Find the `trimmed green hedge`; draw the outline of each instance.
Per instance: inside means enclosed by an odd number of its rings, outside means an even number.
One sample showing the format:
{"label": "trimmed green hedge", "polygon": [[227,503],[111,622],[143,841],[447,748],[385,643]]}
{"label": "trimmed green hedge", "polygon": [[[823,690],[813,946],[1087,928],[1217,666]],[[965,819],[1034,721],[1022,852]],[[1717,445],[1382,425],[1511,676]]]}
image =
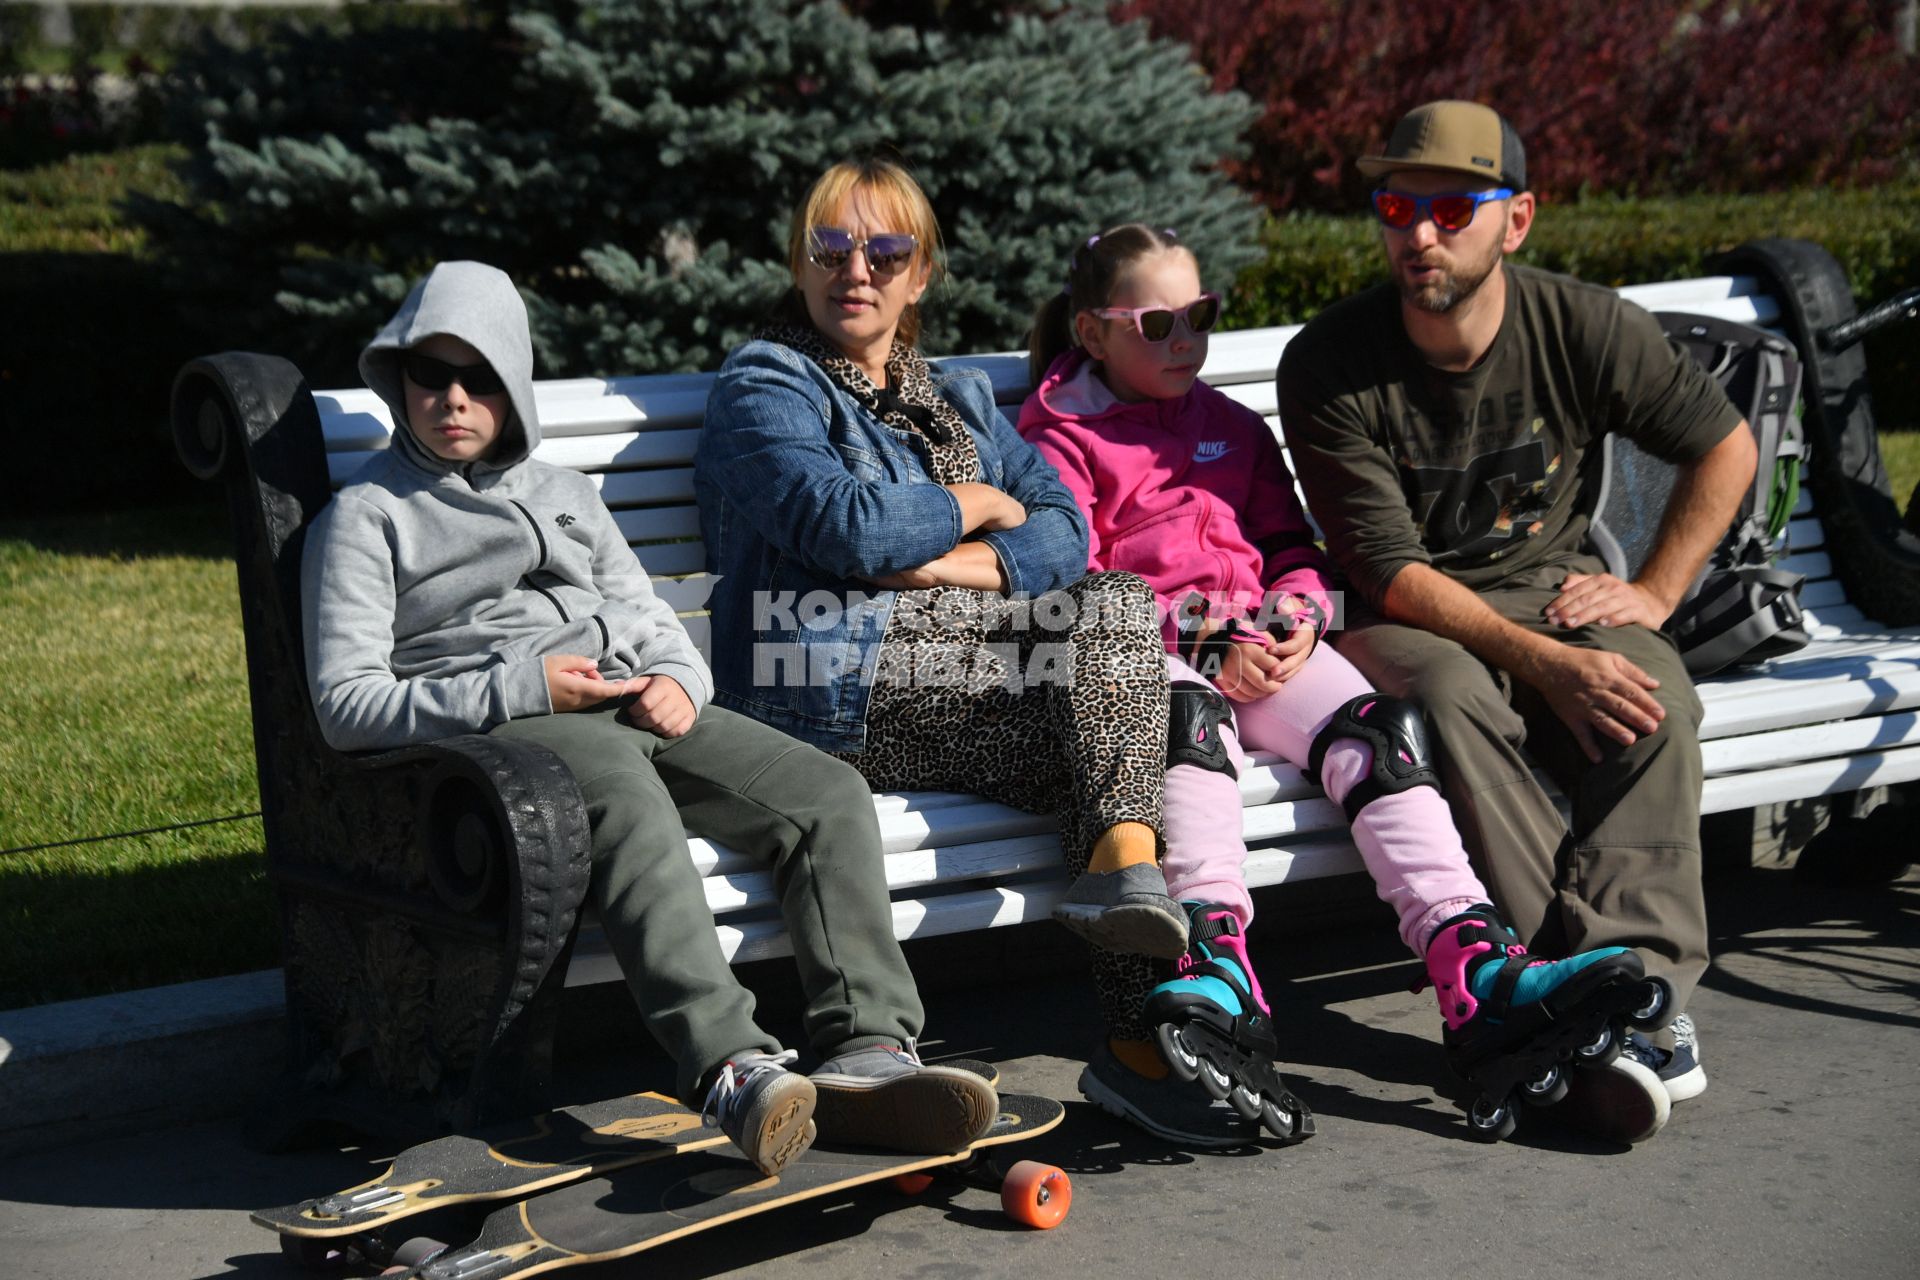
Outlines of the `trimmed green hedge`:
{"label": "trimmed green hedge", "polygon": [[[1920,284],[1920,182],[1867,190],[1633,200],[1594,198],[1572,205],[1544,205],[1518,261],[1610,286],[1711,275],[1710,259],[1746,241],[1771,236],[1803,238],[1821,244],[1839,260],[1862,307]],[[1268,250],[1266,261],[1240,274],[1227,319],[1236,329],[1301,322],[1328,304],[1385,278],[1378,229],[1370,215],[1348,217],[1296,214],[1269,220],[1262,234]],[[1874,388],[1877,420],[1883,427],[1920,426],[1920,333],[1896,327],[1867,340],[1867,358]]]}

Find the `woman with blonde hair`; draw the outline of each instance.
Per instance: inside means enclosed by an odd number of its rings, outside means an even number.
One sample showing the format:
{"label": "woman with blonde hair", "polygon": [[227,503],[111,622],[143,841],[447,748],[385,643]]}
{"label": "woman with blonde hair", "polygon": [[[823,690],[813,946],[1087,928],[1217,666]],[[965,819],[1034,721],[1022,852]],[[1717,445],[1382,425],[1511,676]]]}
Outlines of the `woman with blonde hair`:
{"label": "woman with blonde hair", "polygon": [[940,274],[938,225],[923,191],[899,164],[876,158],[833,165],[794,214],[788,246],[793,285],[771,325],[729,355],[710,397],[694,472],[710,569],[721,576],[711,602],[716,701],[849,759],[876,789],[968,790],[1031,812],[1056,812],[1073,884],[1054,916],[1095,944],[1094,980],[1109,1032],[1080,1081],[1083,1093],[1158,1135],[1191,1145],[1235,1145],[1256,1135],[1231,1109],[1178,1087],[1146,1032],[1141,1004],[1158,977],[1152,960],[1184,954],[1187,924],[1158,867],[1169,697],[1153,592],[1134,574],[1088,574],[1087,526],[1069,490],[999,412],[984,372],[931,367],[916,349],[920,301]]}

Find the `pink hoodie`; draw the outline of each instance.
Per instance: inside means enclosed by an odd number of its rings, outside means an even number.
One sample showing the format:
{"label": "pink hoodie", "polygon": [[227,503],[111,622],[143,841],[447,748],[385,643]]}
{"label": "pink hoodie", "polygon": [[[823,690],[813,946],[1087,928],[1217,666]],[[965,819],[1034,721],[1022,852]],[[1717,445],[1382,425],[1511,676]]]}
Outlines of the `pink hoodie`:
{"label": "pink hoodie", "polygon": [[[1058,471],[1090,521],[1089,571],[1125,570],[1148,581],[1169,613],[1196,591],[1212,602],[1215,616],[1253,617],[1270,592],[1308,598],[1319,607],[1322,625],[1332,617],[1328,560],[1317,547],[1274,435],[1260,416],[1199,380],[1177,401],[1119,402],[1098,377],[1085,352],[1075,348],[1057,359],[1022,407],[1018,429]],[[1174,650],[1171,620],[1164,629]]]}

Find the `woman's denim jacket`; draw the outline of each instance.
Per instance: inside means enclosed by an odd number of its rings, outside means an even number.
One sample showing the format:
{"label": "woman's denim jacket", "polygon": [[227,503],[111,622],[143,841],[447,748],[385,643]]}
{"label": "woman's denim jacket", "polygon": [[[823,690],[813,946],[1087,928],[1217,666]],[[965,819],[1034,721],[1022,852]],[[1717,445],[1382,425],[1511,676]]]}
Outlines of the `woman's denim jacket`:
{"label": "woman's denim jacket", "polygon": [[[695,485],[709,570],[720,577],[710,600],[714,701],[828,750],[861,751],[874,666],[895,595],[868,580],[925,564],[949,551],[962,539],[961,510],[953,495],[930,479],[920,437],[879,423],[812,360],[788,347],[756,339],[737,348],[723,365],[709,398],[695,462]],[[998,554],[1012,594],[1042,594],[1084,577],[1089,560],[1086,520],[1053,469],[997,411],[988,376],[978,370],[934,368],[934,384],[959,411],[976,441],[982,480],[1023,502],[1028,518],[1017,528],[980,535]]]}

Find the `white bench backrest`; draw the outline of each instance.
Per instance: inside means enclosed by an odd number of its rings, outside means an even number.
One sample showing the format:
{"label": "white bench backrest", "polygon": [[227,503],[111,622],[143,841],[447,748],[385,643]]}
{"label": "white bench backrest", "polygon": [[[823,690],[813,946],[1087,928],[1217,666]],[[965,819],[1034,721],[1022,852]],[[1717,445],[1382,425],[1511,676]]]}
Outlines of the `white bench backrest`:
{"label": "white bench backrest", "polygon": [[[712,584],[707,577],[692,484],[692,460],[713,373],[541,381],[534,385],[544,438],[536,458],[588,473],[661,592],[683,614],[695,641],[705,650],[707,631],[703,609]],[[1300,325],[1214,334],[1203,378],[1264,416],[1279,437],[1274,375],[1280,354]],[[1622,288],[1622,296],[1651,310],[1689,311],[1771,328],[1779,317],[1779,306],[1752,277],[1715,277]],[[369,389],[316,392],[333,483],[336,488],[377,451],[386,448],[394,426],[387,408]],[[1805,496],[1789,533],[1793,553],[1784,566],[1808,575],[1803,601],[1817,616],[1856,619],[1821,547],[1822,537]],[[1024,352],[945,358],[935,363],[978,368],[989,374],[1002,413],[1013,420],[1030,389]]]}

